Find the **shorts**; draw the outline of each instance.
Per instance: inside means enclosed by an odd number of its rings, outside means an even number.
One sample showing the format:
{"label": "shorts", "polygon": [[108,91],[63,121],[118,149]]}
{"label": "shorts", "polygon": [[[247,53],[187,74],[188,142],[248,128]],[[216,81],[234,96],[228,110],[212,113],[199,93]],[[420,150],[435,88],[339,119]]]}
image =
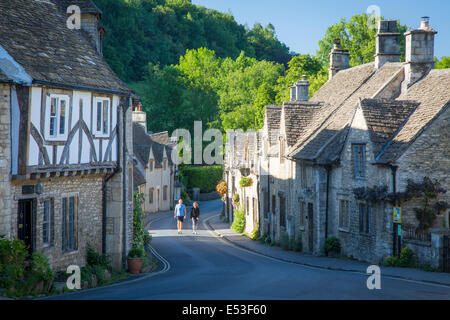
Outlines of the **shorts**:
{"label": "shorts", "polygon": [[183,222],[184,220],[184,216],[177,216],[178,221],[179,221]]}

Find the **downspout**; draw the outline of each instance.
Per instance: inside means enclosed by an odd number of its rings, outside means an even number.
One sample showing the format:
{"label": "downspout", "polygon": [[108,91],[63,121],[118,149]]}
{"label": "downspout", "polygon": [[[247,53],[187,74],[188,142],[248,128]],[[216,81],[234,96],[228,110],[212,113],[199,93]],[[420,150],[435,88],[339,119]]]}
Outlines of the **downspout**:
{"label": "downspout", "polygon": [[270,238],[271,236],[271,214],[272,216],[271,208],[271,204],[270,181],[270,159],[268,155],[268,163],[267,182],[267,191],[268,189],[267,195],[268,211],[268,232]]}
{"label": "downspout", "polygon": [[127,151],[126,142],[126,113],[131,103],[130,102],[131,97],[129,95],[125,97],[126,101],[123,107],[123,119],[122,117],[123,124],[122,128],[123,132],[122,151],[123,155],[122,165],[123,169],[122,176],[123,174],[123,241],[122,245],[123,245],[122,254],[124,267],[126,263],[126,259],[127,251],[126,253],[127,235],[127,199],[126,188],[127,182],[126,175],[127,171],[126,162],[126,155]]}
{"label": "downspout", "polygon": [[[394,196],[394,207],[398,205],[397,201],[396,188],[396,176],[397,166],[391,165],[392,181],[392,188]],[[396,254],[397,249],[396,232],[397,232],[396,228],[397,224],[393,222],[393,252],[392,256],[395,256]]]}
{"label": "downspout", "polygon": [[326,195],[325,222],[325,239],[329,238],[328,237],[328,233],[329,207],[329,192],[330,180],[331,174],[330,176],[331,170],[331,165],[326,165],[327,175]]}

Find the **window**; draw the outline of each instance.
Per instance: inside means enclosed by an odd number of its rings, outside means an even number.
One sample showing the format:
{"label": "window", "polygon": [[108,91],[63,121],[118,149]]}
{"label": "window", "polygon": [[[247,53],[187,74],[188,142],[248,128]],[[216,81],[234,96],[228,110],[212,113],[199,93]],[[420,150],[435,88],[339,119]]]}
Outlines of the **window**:
{"label": "window", "polygon": [[163,189],[163,200],[167,200],[167,186],[164,186]]}
{"label": "window", "polygon": [[249,215],[249,210],[250,212],[249,207],[249,197],[246,197],[246,201],[245,206],[246,215]]}
{"label": "window", "polygon": [[49,199],[44,201],[43,227],[43,241],[44,247],[52,246],[54,241],[54,203],[53,199]]}
{"label": "window", "polygon": [[154,200],[154,188],[150,188],[149,191],[149,203],[152,204]]}
{"label": "window", "polygon": [[166,170],[167,164],[167,159],[164,159],[163,162],[163,166],[164,170]]}
{"label": "window", "polygon": [[345,229],[348,230],[349,228],[349,201],[347,200],[339,200],[339,228]]}
{"label": "window", "polygon": [[300,225],[302,228],[305,224],[305,211],[306,203],[304,201],[300,201]]}
{"label": "window", "polygon": [[47,140],[62,140],[66,139],[67,135],[68,118],[69,96],[63,95],[59,95],[51,94],[47,100],[46,117],[46,126],[45,135]]}
{"label": "window", "polygon": [[94,101],[94,133],[98,136],[108,136],[109,132],[109,128],[110,106],[110,98],[95,98]]}
{"label": "window", "polygon": [[286,199],[284,196],[280,195],[279,197],[280,201],[280,226],[282,227],[286,227]]}
{"label": "window", "polygon": [[306,165],[302,164],[301,167],[301,182],[302,188],[306,188],[308,186],[307,181],[307,169]]}
{"label": "window", "polygon": [[152,171],[153,171],[153,165],[154,161],[152,160],[150,160],[149,163],[149,170]]}
{"label": "window", "polygon": [[276,210],[276,196],[274,195],[272,195],[272,214],[275,214]]}
{"label": "window", "polygon": [[370,209],[367,204],[363,203],[360,203],[359,206],[359,216],[360,232],[363,233],[368,234],[370,230],[369,226],[370,218],[369,220]]}
{"label": "window", "polygon": [[363,144],[353,144],[352,147],[353,158],[354,170],[354,174],[355,178],[364,178],[365,176],[365,169],[366,165],[365,156],[365,145]]}
{"label": "window", "polygon": [[267,218],[268,217],[269,205],[269,194],[266,190],[264,193],[264,218]]}
{"label": "window", "polygon": [[62,251],[65,252],[73,251],[77,250],[77,199],[74,195],[69,197],[62,198]]}

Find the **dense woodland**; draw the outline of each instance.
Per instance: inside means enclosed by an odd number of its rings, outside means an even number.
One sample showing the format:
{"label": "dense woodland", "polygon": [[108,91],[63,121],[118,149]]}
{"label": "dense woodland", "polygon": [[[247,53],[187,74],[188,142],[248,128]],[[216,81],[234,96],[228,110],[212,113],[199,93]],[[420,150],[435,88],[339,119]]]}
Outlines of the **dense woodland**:
{"label": "dense woodland", "polygon": [[[316,56],[294,53],[277,38],[273,25],[263,26],[257,23],[251,28],[238,24],[232,15],[192,4],[189,0],[94,0],[103,13],[102,20],[106,30],[104,38],[104,56],[115,72],[141,96],[144,108],[148,115],[148,126],[151,131],[167,130],[171,132],[177,128],[192,129],[194,120],[202,120],[204,127],[215,127],[224,131],[231,128],[258,129],[262,126],[265,105],[275,103],[279,104],[288,99],[288,87],[305,73],[309,77],[311,96],[327,79],[328,57],[335,37],[340,37],[342,47],[350,50],[350,66],[374,61],[376,29],[369,27],[372,17],[362,14],[343,19],[328,28],[323,38],[319,41]],[[450,66],[450,59],[444,57],[435,67],[446,68]],[[407,30],[407,26],[398,24],[401,34]],[[404,37],[401,37],[400,50],[404,53]]]}

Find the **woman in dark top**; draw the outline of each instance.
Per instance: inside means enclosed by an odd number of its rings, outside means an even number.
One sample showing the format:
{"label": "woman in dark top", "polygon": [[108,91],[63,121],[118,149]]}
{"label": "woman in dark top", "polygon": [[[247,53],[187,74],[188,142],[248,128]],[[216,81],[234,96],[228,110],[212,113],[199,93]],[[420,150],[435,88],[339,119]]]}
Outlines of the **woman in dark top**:
{"label": "woman in dark top", "polygon": [[192,221],[193,233],[193,234],[197,234],[197,226],[200,214],[200,211],[199,206],[197,202],[195,202],[194,201],[193,206],[191,209],[190,216]]}

